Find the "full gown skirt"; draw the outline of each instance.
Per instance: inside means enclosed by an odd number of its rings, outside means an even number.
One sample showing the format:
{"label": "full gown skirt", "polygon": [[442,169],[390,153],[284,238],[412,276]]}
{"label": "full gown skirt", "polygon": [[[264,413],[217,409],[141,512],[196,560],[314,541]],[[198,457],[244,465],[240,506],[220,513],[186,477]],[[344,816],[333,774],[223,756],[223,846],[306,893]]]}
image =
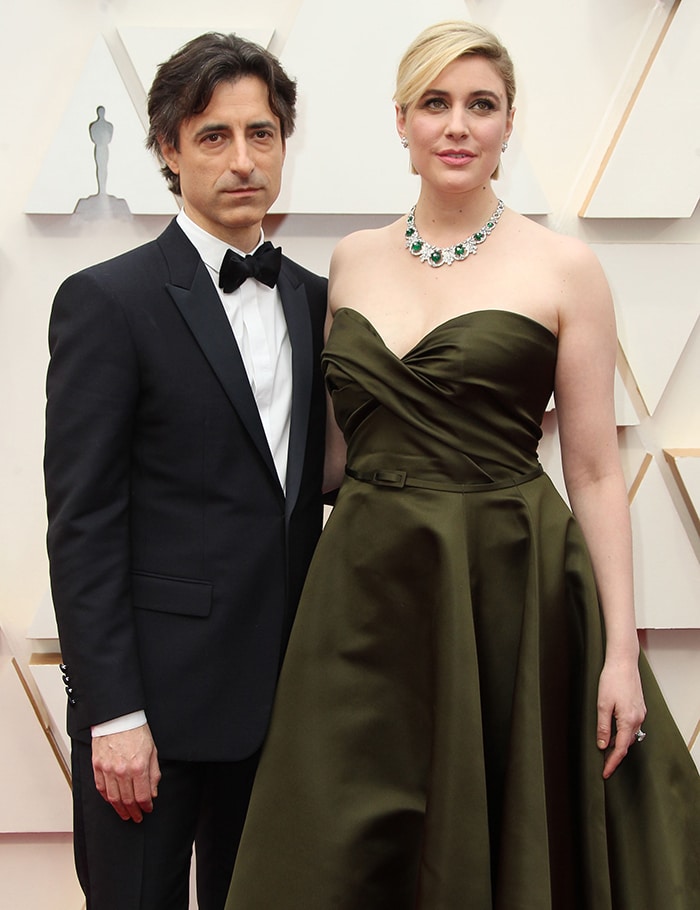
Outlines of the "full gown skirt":
{"label": "full gown skirt", "polygon": [[611,780],[602,779],[603,756],[595,743],[597,686],[604,657],[604,631],[590,560],[579,526],[536,459],[541,421],[553,388],[558,340],[543,325],[517,313],[489,309],[457,316],[433,330],[401,359],[393,354],[363,315],[349,308],[338,311],[323,359],[337,420],[348,442],[348,473],[315,555],[295,622],[232,883],[227,910],[698,910],[700,906],[700,785],[696,768],[643,657],[640,664],[648,711],[644,744],[634,744]]}

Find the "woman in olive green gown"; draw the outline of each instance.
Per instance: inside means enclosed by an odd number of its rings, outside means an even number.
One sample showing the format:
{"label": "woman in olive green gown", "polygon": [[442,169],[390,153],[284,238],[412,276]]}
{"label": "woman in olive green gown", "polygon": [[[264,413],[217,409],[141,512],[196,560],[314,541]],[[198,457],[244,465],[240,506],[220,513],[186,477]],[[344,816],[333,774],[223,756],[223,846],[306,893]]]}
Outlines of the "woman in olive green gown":
{"label": "woman in olive green gown", "polygon": [[[697,771],[638,647],[632,602],[630,530],[625,488],[617,453],[612,394],[616,344],[611,298],[598,263],[583,243],[556,235],[501,206],[491,185],[513,124],[514,82],[510,57],[493,35],[468,23],[448,21],[425,31],[408,50],[398,71],[397,127],[422,183],[418,202],[406,220],[346,237],[334,254],[324,367],[335,415],[348,451],[330,431],[329,466],[341,455],[346,474],[309,574],[292,636],[229,895],[228,910],[696,910],[700,905],[700,788]],[[554,391],[570,511],[536,459],[541,420]]]}

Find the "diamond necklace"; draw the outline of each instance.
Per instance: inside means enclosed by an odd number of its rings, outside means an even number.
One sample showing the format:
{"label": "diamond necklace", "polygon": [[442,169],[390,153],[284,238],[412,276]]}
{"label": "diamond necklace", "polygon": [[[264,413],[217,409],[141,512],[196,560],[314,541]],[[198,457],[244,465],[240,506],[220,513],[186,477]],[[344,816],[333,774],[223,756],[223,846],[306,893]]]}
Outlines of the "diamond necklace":
{"label": "diamond necklace", "polygon": [[483,243],[493,230],[498,222],[504,210],[504,203],[499,198],[496,210],[483,227],[461,242],[450,247],[440,248],[431,245],[421,237],[415,224],[415,204],[407,215],[407,228],[405,232],[405,245],[414,256],[420,257],[421,262],[426,262],[436,269],[444,264],[449,266],[455,261],[460,261],[477,252],[477,245]]}

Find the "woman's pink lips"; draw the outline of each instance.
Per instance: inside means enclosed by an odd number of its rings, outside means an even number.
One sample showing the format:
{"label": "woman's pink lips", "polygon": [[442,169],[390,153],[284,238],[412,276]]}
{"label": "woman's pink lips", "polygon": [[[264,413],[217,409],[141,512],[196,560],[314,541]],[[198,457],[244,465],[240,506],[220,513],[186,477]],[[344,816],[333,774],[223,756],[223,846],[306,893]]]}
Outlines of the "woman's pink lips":
{"label": "woman's pink lips", "polygon": [[437,153],[437,157],[443,162],[450,165],[457,166],[462,165],[470,161],[475,157],[472,153],[465,151],[459,151],[456,150]]}

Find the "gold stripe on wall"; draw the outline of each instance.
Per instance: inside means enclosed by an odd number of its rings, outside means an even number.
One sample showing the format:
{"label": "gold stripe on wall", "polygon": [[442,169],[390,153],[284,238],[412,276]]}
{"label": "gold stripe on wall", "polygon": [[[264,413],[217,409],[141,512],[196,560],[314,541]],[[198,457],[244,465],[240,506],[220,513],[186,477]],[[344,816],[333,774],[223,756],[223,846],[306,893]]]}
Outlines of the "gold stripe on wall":
{"label": "gold stripe on wall", "polygon": [[[56,741],[52,730],[45,722],[39,705],[32,691],[24,678],[17,660],[13,657],[11,661],[27,697],[33,709],[39,723],[69,786],[71,786],[71,777],[70,770],[62,753]],[[60,662],[60,655],[54,654],[34,655],[31,662],[42,663],[55,663],[57,667]]]}
{"label": "gold stripe on wall", "polygon": [[581,208],[577,214],[581,217],[585,217],[586,211],[607,167],[608,163],[624,129],[651,68],[656,58],[677,11],[680,6],[681,0],[676,0],[661,30],[638,82],[634,90],[606,152]]}

